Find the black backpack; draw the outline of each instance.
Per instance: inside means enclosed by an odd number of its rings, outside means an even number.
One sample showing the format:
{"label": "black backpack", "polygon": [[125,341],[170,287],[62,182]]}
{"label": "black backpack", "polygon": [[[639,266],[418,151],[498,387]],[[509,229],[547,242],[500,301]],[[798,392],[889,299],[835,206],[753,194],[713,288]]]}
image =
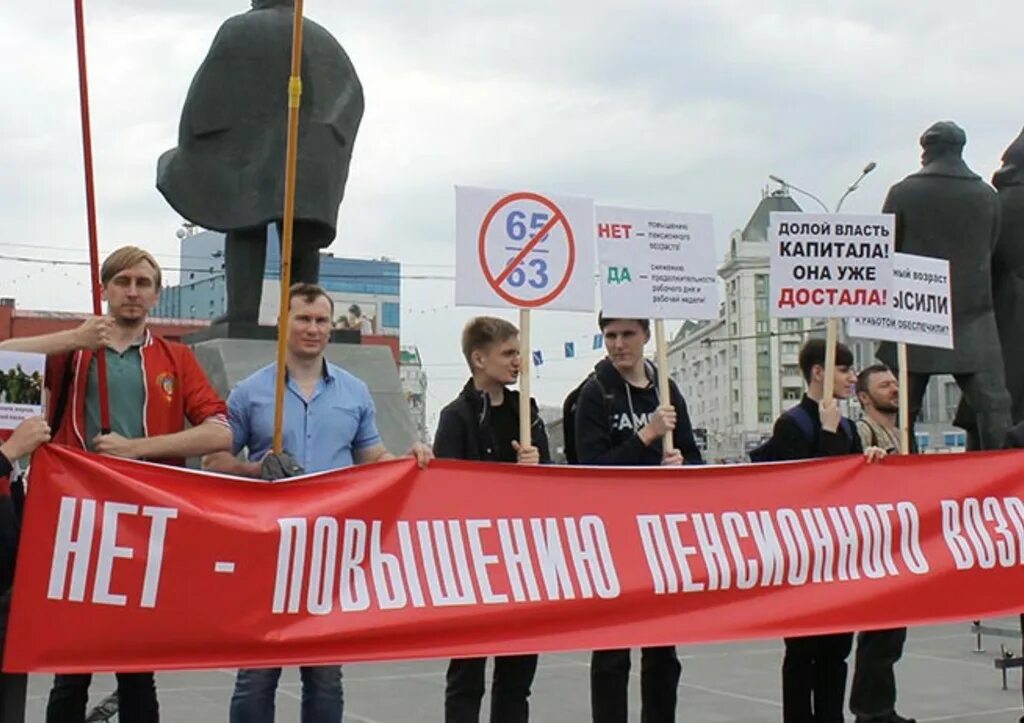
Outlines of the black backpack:
{"label": "black backpack", "polygon": [[563,419],[563,437],[564,452],[567,464],[574,465],[579,463],[576,449],[575,430],[575,419],[580,394],[583,388],[590,380],[594,380],[601,390],[605,407],[607,411],[611,410],[613,395],[607,391],[593,370],[581,383],[568,394],[563,403],[562,409]]}
{"label": "black backpack", "polygon": [[[813,423],[807,411],[802,406],[798,405],[782,414],[796,424],[807,441],[813,445],[815,438],[815,431]],[[782,461],[773,436],[747,454],[753,463]],[[842,416],[840,426],[851,439],[858,434],[851,420]]]}

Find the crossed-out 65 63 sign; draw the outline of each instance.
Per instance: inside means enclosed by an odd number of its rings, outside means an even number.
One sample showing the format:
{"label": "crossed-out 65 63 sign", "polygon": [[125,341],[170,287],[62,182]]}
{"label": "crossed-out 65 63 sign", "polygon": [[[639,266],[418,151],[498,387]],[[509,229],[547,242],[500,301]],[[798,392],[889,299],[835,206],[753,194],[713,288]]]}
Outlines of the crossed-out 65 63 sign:
{"label": "crossed-out 65 63 sign", "polygon": [[503,197],[489,209],[480,226],[478,237],[479,263],[488,284],[501,298],[513,305],[526,308],[543,306],[559,296],[571,279],[576,259],[576,241],[571,225],[562,210],[550,200],[538,194],[520,191]]}

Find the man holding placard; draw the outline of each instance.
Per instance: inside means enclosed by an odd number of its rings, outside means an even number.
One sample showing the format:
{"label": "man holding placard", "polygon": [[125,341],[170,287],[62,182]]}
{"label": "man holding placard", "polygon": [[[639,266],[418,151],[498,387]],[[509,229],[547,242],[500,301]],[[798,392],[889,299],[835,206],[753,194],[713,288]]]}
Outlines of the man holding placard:
{"label": "man holding placard", "polygon": [[[857,377],[852,368],[854,355],[845,344],[836,344],[834,355],[834,378],[831,385],[826,383],[828,345],[824,339],[814,338],[804,344],[799,353],[799,365],[807,386],[807,391],[799,405],[783,413],[775,423],[771,440],[771,460],[799,460],[841,455],[865,453],[870,462],[884,457],[886,452],[876,447],[864,448],[852,422],[841,414],[837,401],[852,396]],[[786,638],[782,672],[783,686],[783,720],[787,723],[842,723],[847,671],[847,659],[852,647],[853,633],[841,633]],[[827,387],[832,387],[832,397],[825,399]]]}
{"label": "man holding placard", "polygon": [[[441,411],[433,449],[437,457],[443,458],[532,465],[551,462],[547,435],[535,401],[529,399],[531,443],[521,444],[519,430],[519,392],[508,389],[520,376],[520,346],[519,331],[511,322],[498,318],[485,316],[472,319],[463,330],[462,349],[472,375],[460,395]],[[538,661],[536,654],[495,657],[489,720],[493,723],[517,723],[529,720],[528,700]],[[446,675],[445,718],[446,723],[477,723],[484,693],[486,658],[451,659]]]}
{"label": "man holding placard", "polygon": [[[658,369],[644,358],[644,348],[651,336],[649,319],[609,319],[602,315],[598,318],[608,356],[596,365],[594,372],[580,390],[574,421],[578,459],[581,464],[617,466],[640,466],[702,464],[703,460],[694,438],[685,400],[676,385],[670,381],[670,398],[662,399],[658,390]],[[593,723],[626,723],[628,714],[628,686],[631,663],[629,649],[594,651],[591,661],[591,702]],[[642,648],[641,681],[642,719],[651,723],[674,721],[681,667],[674,646]],[[667,449],[664,442],[668,434],[674,444]]]}

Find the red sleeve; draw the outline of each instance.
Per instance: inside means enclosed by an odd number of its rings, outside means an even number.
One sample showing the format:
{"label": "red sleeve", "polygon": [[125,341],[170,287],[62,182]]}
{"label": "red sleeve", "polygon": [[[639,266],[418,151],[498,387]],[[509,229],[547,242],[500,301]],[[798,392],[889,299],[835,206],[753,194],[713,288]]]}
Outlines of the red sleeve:
{"label": "red sleeve", "polygon": [[190,349],[181,345],[180,350],[180,368],[184,370],[181,380],[184,396],[185,415],[194,426],[212,418],[227,424],[227,409],[226,405],[209,382],[207,376]]}
{"label": "red sleeve", "polygon": [[60,354],[62,355],[48,355],[46,361],[44,383],[45,387],[51,391],[58,386],[65,373],[65,368],[68,362],[68,355]]}
{"label": "red sleeve", "polygon": [[47,407],[45,413],[48,420],[53,420],[55,407],[60,396],[61,386],[68,369],[68,365],[73,363],[73,353],[65,354],[47,355],[44,378],[44,385],[48,392],[46,396]]}

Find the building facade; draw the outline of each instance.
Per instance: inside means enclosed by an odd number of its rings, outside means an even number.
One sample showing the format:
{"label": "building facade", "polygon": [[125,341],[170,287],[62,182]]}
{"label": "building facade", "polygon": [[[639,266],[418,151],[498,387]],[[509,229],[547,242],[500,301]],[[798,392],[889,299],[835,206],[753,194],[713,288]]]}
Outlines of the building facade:
{"label": "building facade", "polygon": [[[824,334],[824,319],[772,318],[769,278],[770,248],[767,238],[771,212],[798,212],[802,210],[784,189],[765,193],[744,229],[732,232],[726,254],[718,272],[724,286],[724,300],[717,321],[684,324],[669,345],[669,371],[685,395],[695,429],[706,432],[708,461],[744,461],[748,452],[770,435],[775,418],[801,400],[805,386],[797,359],[802,342],[812,334]],[[943,376],[933,379],[917,430],[919,447],[928,452],[963,451],[965,435],[951,424],[960,393],[951,377]],[[874,342],[858,341],[852,344],[858,369],[874,362]],[[853,417],[860,416],[855,402],[849,412]]]}
{"label": "building facade", "polygon": [[[321,255],[320,283],[335,301],[335,325],[359,325],[364,333],[396,337],[400,335],[400,264],[386,259],[372,260],[337,258],[328,252]],[[185,232],[181,234],[179,285],[164,288],[155,313],[162,317],[188,319],[212,319],[224,313],[226,306],[226,291],[224,269],[224,235],[214,231]],[[279,280],[280,254],[276,229],[272,224],[268,231],[268,243],[259,322],[271,325],[276,323],[279,300]]]}
{"label": "building facade", "polygon": [[400,349],[399,374],[406,400],[416,426],[418,441],[430,444],[430,435],[427,426],[426,406],[427,402],[427,375],[424,369],[418,348],[414,346],[402,346]]}

